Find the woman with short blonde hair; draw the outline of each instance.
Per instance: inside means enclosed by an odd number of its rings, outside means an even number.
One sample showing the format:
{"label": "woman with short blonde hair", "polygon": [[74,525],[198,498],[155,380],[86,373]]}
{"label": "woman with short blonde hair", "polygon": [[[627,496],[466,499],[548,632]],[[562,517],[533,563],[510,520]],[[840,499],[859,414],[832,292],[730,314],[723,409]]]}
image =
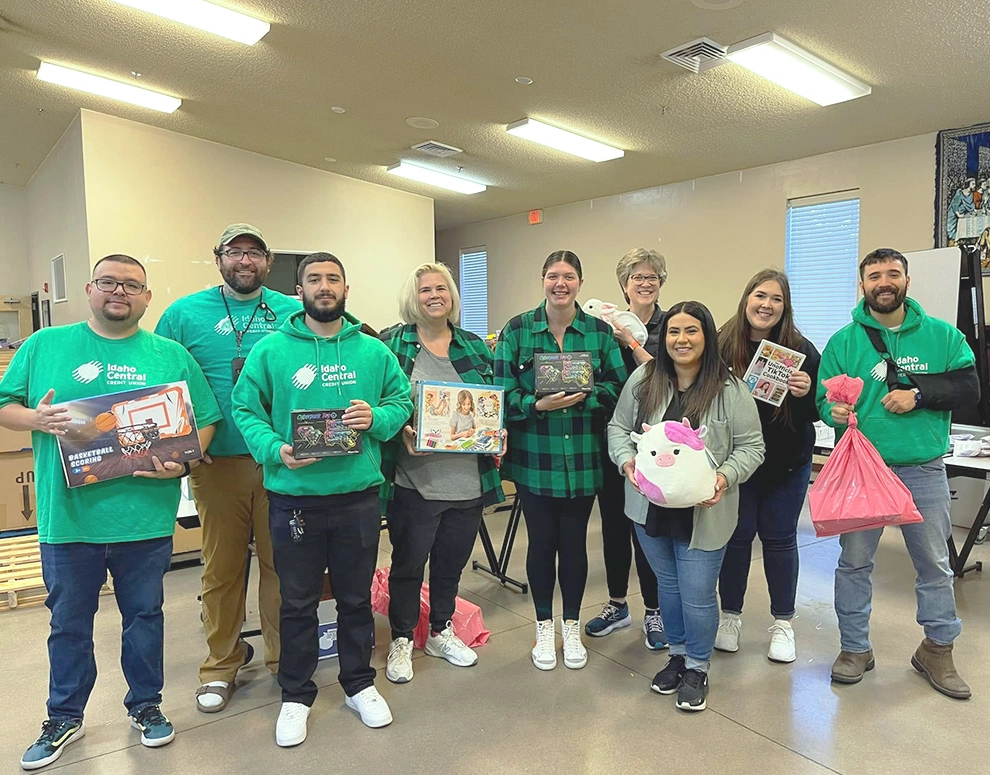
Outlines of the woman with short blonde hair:
{"label": "woman with short blonde hair", "polygon": [[451,325],[456,325],[460,317],[460,308],[461,304],[458,290],[448,267],[441,263],[423,263],[414,270],[403,284],[399,293],[399,315],[403,323],[408,324],[424,325],[430,322],[419,301],[420,279],[427,274],[437,274],[442,277],[450,298],[450,304],[446,319]]}

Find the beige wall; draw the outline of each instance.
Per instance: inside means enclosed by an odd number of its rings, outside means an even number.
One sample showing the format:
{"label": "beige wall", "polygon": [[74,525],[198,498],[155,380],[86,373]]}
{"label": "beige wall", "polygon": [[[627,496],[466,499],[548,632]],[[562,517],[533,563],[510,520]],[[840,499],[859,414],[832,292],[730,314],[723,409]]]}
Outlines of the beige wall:
{"label": "beige wall", "polygon": [[26,189],[0,183],[0,295],[28,295],[31,291],[29,273],[28,253],[27,194]]}
{"label": "beige wall", "polygon": [[906,252],[933,247],[934,133],[765,167],[547,209],[541,225],[529,226],[525,214],[442,231],[437,236],[437,257],[456,269],[460,249],[485,245],[489,253],[489,326],[494,331],[514,314],[537,305],[543,299],[539,271],[546,256],[556,249],[571,249],[582,258],[586,280],[581,296],[622,303],[613,268],[621,255],[631,248],[641,246],[660,250],[667,258],[669,278],[661,296],[664,307],[688,297],[708,303],[717,321],[725,320],[735,308],[745,282],[762,267],[784,265],[786,204],[790,199],[858,188],[861,201],[860,256],[876,247],[889,246]]}
{"label": "beige wall", "polygon": [[90,277],[89,250],[88,246],[81,118],[77,116],[26,186],[29,284],[28,291],[41,291],[40,299],[51,298],[41,290],[44,283],[51,283],[51,258],[64,253],[68,302],[51,305],[52,323],[59,326],[88,318],[89,310],[83,287]]}
{"label": "beige wall", "polygon": [[84,110],[82,116],[86,173],[86,201],[89,214],[89,248],[94,260],[108,253],[124,252],[146,262],[155,297],[145,319],[152,328],[163,310],[176,298],[221,282],[211,253],[224,227],[231,222],[249,222],[259,227],[274,250],[329,251],[344,261],[350,290],[348,310],[378,329],[397,321],[397,294],[400,283],[417,264],[434,260],[433,200],[222,145]]}

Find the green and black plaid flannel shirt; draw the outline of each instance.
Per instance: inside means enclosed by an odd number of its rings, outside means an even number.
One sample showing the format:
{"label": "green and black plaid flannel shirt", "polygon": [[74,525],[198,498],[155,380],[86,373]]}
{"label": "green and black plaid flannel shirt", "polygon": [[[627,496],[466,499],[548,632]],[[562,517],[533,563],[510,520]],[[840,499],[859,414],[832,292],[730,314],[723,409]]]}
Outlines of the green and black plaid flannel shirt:
{"label": "green and black plaid flannel shirt", "polygon": [[[448,353],[452,366],[465,383],[482,384],[494,384],[493,355],[482,339],[475,334],[451,325],[452,336]],[[382,340],[396,356],[403,371],[408,377],[412,374],[415,360],[422,347],[419,341],[415,324],[408,324],[387,329],[382,336]],[[484,503],[488,506],[505,500],[498,471],[492,455],[477,455]],[[386,506],[391,500],[394,487],[394,477],[401,436],[382,446],[382,470],[385,480],[382,489],[382,500]]]}
{"label": "green and black plaid flannel shirt", "polygon": [[589,351],[594,369],[594,390],[584,401],[570,408],[541,413],[536,410],[534,359],[536,352],[562,352],[547,324],[545,306],[541,306],[511,319],[502,330],[495,354],[495,382],[505,388],[505,411],[509,437],[508,451],[502,463],[501,476],[544,496],[567,498],[597,494],[603,484],[603,465],[610,463],[602,459],[602,438],[605,423],[613,411],[627,374],[620,350],[609,325],[583,312],[580,308],[564,335],[564,352]]}

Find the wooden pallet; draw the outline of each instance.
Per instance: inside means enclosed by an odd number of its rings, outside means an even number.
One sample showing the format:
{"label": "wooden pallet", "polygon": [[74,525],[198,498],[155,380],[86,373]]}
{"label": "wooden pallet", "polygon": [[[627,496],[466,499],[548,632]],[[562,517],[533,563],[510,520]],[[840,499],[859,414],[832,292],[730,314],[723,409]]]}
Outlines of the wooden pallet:
{"label": "wooden pallet", "polygon": [[[30,607],[44,604],[47,597],[47,592],[42,575],[40,547],[37,535],[29,535],[0,539],[0,611],[11,610],[20,607]],[[107,594],[113,591],[109,585],[105,585],[100,594]]]}

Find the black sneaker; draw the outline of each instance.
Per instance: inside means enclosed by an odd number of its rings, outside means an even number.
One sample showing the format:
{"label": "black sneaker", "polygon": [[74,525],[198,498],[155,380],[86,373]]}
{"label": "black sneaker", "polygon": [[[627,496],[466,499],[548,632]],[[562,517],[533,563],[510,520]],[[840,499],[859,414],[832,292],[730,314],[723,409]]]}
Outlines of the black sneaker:
{"label": "black sneaker", "polygon": [[676,708],[687,711],[700,711],[706,709],[706,700],[708,692],[708,677],[706,672],[694,669],[684,671],[683,679],[678,689],[678,695],[676,703]]}
{"label": "black sneaker", "polygon": [[650,687],[658,693],[668,695],[677,692],[686,671],[685,662],[685,657],[682,655],[671,655],[667,664],[661,671],[656,674]]}

